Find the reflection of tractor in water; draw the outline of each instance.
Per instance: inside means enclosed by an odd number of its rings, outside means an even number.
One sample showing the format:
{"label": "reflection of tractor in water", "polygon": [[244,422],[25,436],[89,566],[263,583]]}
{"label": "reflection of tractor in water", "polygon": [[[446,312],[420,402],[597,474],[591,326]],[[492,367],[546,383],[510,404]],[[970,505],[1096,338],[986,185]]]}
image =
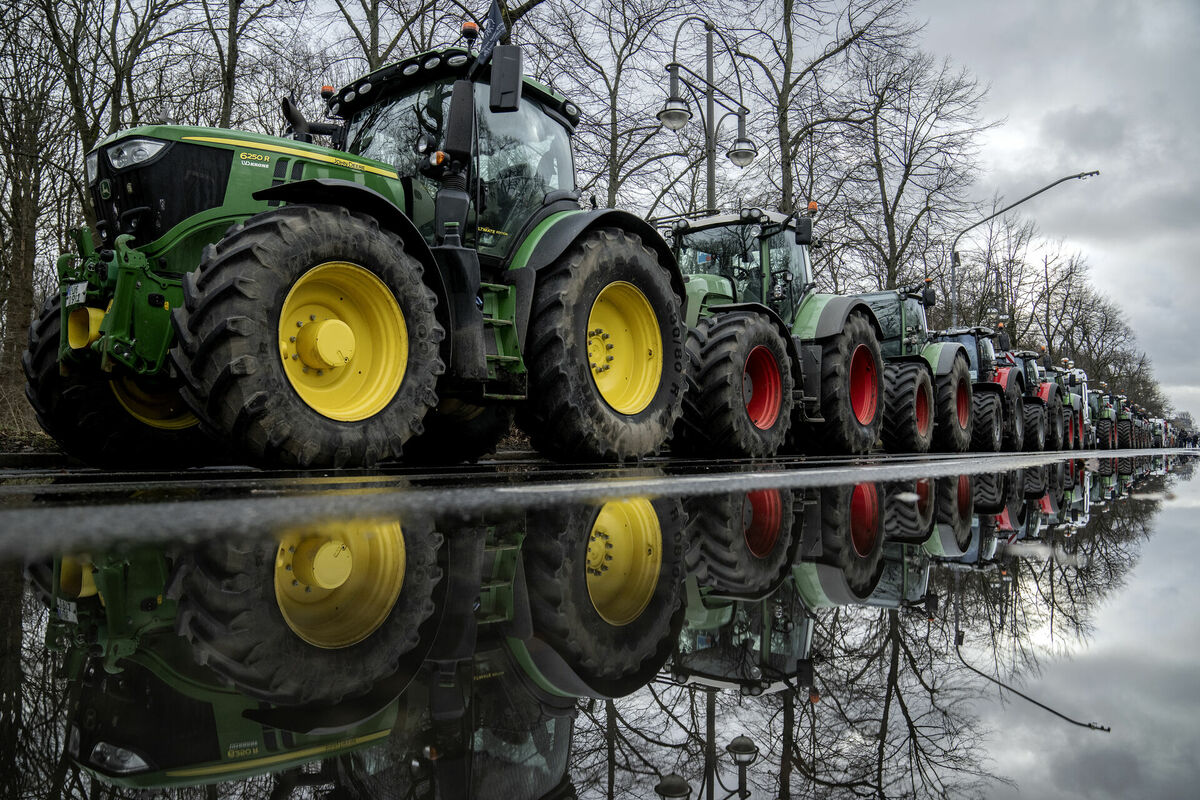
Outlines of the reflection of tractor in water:
{"label": "reflection of tractor in water", "polygon": [[[423,53],[383,66],[330,96],[328,109],[337,124],[308,123],[289,101],[283,104],[292,139],[240,131],[170,125],[145,126],[113,134],[86,156],[86,183],[99,216],[96,231],[77,234],[77,251],[58,259],[58,287],[33,325],[24,362],[30,400],[43,427],[69,452],[93,464],[118,467],[193,465],[215,457],[213,441],[252,463],[308,467],[367,465],[404,454],[409,459],[452,461],[477,457],[495,447],[519,405],[535,444],[548,453],[569,458],[624,460],[656,452],[672,431],[684,390],[683,282],[667,245],[650,225],[625,211],[580,209],[569,144],[581,111],[567,99],[522,74],[520,48],[501,45],[491,59],[453,48]],[[312,134],[331,136],[332,147],[313,145]]]}
{"label": "reflection of tractor in water", "polygon": [[[104,706],[103,694],[129,674],[162,697],[193,696],[197,714],[210,741],[194,754],[218,754],[184,764],[187,754],[156,746],[118,744],[146,726],[105,734],[114,749],[93,744],[72,754],[81,765],[111,779],[142,785],[207,782],[292,763],[284,745],[296,740],[296,750],[323,753],[368,742],[354,737],[295,738],[332,728],[385,733],[396,710],[387,711],[420,670],[435,670],[439,687],[468,687],[479,650],[498,650],[522,680],[549,696],[623,696],[651,678],[668,656],[681,622],[683,515],[678,501],[633,498],[589,507],[544,510],[528,522],[522,517],[452,524],[444,538],[431,523],[367,520],[305,526],[262,541],[206,542],[196,546],[115,548],[103,554],[30,562],[30,579],[52,611],[47,641],[65,652],[72,679],[92,707]],[[260,727],[221,722],[244,713]],[[123,771],[111,767],[123,759],[131,766]]]}

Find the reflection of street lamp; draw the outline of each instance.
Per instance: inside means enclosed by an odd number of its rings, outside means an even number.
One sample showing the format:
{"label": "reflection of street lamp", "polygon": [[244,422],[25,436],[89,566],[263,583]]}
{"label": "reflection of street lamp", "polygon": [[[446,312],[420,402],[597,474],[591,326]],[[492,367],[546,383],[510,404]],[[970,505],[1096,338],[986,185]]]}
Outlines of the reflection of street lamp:
{"label": "reflection of street lamp", "polygon": [[1084,180],[1089,177],[1099,175],[1099,171],[1091,171],[1071,175],[1063,177],[1047,185],[994,213],[972,224],[957,234],[951,246],[951,327],[956,327],[958,322],[957,269],[960,262],[957,245],[962,236],[976,227],[1002,214],[1044,192],[1066,181],[1076,179]]}
{"label": "reflection of street lamp", "polygon": [[[677,131],[683,128],[692,117],[691,106],[680,90],[685,85],[694,96],[699,89],[688,78],[702,84],[705,97],[705,109],[700,112],[704,126],[707,181],[707,205],[710,212],[716,209],[716,140],[720,124],[729,116],[737,116],[739,132],[726,156],[740,169],[751,164],[757,153],[756,146],[746,133],[746,117],[749,111],[741,102],[742,89],[736,61],[734,65],[740,96],[736,99],[714,84],[714,35],[720,36],[728,51],[733,50],[710,21],[692,15],[682,21],[676,32],[672,52],[672,61],[666,66],[670,79],[668,99],[656,116],[665,128]],[[706,76],[701,76],[675,60],[679,36],[688,21],[703,21],[706,31]],[[717,104],[728,112],[717,119],[716,112]]]}
{"label": "reflection of street lamp", "polygon": [[664,800],[677,799],[681,799],[686,800],[691,794],[691,787],[681,776],[675,773],[672,773],[662,777],[658,784],[654,788],[655,793]]}
{"label": "reflection of street lamp", "polygon": [[750,794],[747,788],[747,767],[754,762],[758,754],[758,748],[750,738],[744,735],[738,735],[726,747],[738,768],[738,778],[737,797],[742,798],[748,798]]}
{"label": "reflection of street lamp", "polygon": [[[751,795],[747,783],[747,769],[757,758],[759,749],[752,739],[743,734],[736,737],[727,744],[725,749],[730,754],[738,769],[738,784],[736,789],[730,790],[723,796],[722,800],[728,800],[733,797],[747,798]],[[674,772],[661,778],[654,788],[655,793],[662,798],[689,798],[691,793],[691,788],[684,778]],[[708,787],[708,796],[713,797],[713,787],[712,783]]]}

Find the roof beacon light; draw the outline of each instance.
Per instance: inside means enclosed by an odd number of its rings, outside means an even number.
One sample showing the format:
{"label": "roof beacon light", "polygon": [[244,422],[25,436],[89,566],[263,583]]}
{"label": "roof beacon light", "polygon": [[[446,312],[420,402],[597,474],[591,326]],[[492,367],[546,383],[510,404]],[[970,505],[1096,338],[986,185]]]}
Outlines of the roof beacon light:
{"label": "roof beacon light", "polygon": [[478,24],[470,20],[466,20],[462,23],[461,32],[462,37],[469,42],[473,42],[479,37],[479,28]]}

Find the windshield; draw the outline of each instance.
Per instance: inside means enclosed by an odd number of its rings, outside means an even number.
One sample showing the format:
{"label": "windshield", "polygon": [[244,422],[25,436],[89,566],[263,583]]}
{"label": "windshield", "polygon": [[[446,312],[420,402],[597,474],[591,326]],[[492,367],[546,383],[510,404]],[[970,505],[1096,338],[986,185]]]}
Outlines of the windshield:
{"label": "windshield", "polygon": [[734,286],[735,302],[755,302],[764,303],[778,312],[783,319],[791,320],[808,277],[808,254],[804,247],[796,244],[794,231],[785,228],[763,239],[761,225],[739,223],[702,229],[684,234],[677,249],[677,260],[683,273],[690,275],[717,275],[728,279]]}
{"label": "windshield", "polygon": [[[474,85],[477,120],[477,169],[472,169],[468,180],[475,190],[474,226],[469,220],[467,240],[485,251],[492,249],[501,254],[532,214],[541,207],[548,192],[574,189],[574,176],[568,129],[551,117],[536,99],[525,96],[517,112],[492,113],[489,108],[489,87],[485,84]],[[405,184],[409,215],[429,241],[433,235],[433,202],[439,183],[421,174],[420,168],[429,153],[443,143],[453,82],[447,79],[426,84],[368,107],[350,118],[346,151],[393,165]]]}

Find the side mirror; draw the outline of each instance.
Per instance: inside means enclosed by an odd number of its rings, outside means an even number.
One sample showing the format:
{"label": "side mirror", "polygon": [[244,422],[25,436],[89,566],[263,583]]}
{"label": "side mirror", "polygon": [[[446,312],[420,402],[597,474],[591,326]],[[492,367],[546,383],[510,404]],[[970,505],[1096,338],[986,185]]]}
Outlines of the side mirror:
{"label": "side mirror", "polygon": [[932,308],[936,302],[936,290],[931,286],[926,286],[922,293],[922,299],[923,305],[927,308]]}
{"label": "side mirror", "polygon": [[1079,381],[1077,376],[1073,373],[1069,375],[1068,381],[1068,385],[1074,387],[1079,385]]}
{"label": "side mirror", "polygon": [[489,107],[493,113],[505,113],[519,110],[523,81],[521,48],[516,45],[498,45],[494,48],[491,58],[491,75]]}
{"label": "side mirror", "polygon": [[796,233],[795,240],[797,245],[811,245],[813,241],[812,217],[799,217],[796,222]]}

